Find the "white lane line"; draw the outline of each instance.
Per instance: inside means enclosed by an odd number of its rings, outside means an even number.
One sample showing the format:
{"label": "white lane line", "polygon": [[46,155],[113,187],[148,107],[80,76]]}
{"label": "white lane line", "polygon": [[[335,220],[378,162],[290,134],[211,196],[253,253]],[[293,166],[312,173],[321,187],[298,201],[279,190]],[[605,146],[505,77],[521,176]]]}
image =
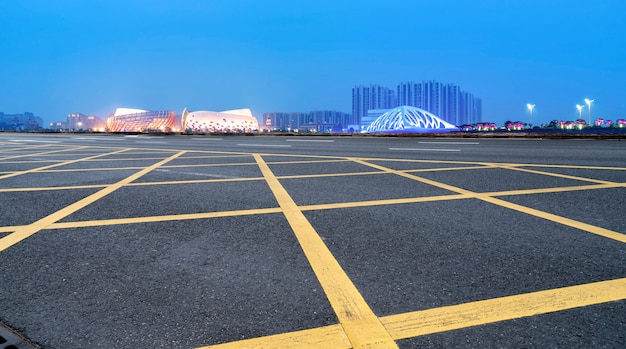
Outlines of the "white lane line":
{"label": "white lane line", "polygon": [[9,141],[16,142],[25,142],[42,143],[62,143],[59,141],[55,141],[37,140],[26,139],[22,139],[20,140],[11,140]]}
{"label": "white lane line", "polygon": [[126,138],[116,137],[104,137],[102,138],[98,138],[98,140],[115,141],[124,141],[128,140]]}
{"label": "white lane line", "polygon": [[119,136],[115,136],[103,135],[103,136],[83,137],[74,137],[71,139],[82,140],[121,140],[128,136],[125,136],[123,137]]}
{"label": "white lane line", "polygon": [[236,144],[239,146],[257,147],[291,147],[291,145],[281,145],[263,144]]}
{"label": "white lane line", "polygon": [[169,142],[163,141],[135,141],[135,143],[148,144],[166,144]]}
{"label": "white lane line", "polygon": [[442,141],[444,142],[430,141],[420,141],[417,143],[424,144],[442,144],[461,145],[476,145],[481,144],[478,142],[448,142]]}
{"label": "white lane line", "polygon": [[199,140],[216,141],[220,141],[223,139],[221,138],[212,138],[206,137],[208,138],[190,138],[193,140]]}
{"label": "white lane line", "polygon": [[135,138],[152,139],[160,139],[165,137],[163,136],[158,136],[140,135],[125,135],[124,138]]}
{"label": "white lane line", "polygon": [[291,142],[334,142],[334,140],[316,140],[298,139],[286,139],[286,141]]}
{"label": "white lane line", "polygon": [[436,149],[416,148],[389,148],[389,150],[409,151],[431,151],[438,152],[436,151],[445,152],[459,152],[462,150],[458,149]]}

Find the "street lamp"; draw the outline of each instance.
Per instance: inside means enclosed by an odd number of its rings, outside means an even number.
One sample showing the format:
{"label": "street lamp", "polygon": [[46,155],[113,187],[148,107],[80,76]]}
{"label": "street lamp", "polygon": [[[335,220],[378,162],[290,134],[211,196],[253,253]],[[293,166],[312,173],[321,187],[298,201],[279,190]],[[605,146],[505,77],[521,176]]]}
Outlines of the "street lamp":
{"label": "street lamp", "polygon": [[529,109],[530,115],[530,122],[529,124],[532,129],[532,116],[533,110],[535,106],[535,104],[527,104],[527,108]]}
{"label": "street lamp", "polygon": [[582,110],[584,107],[584,105],[578,105],[577,103],[576,108],[578,109],[579,113],[579,119],[582,119]]}
{"label": "street lamp", "polygon": [[594,101],[594,99],[589,99],[585,98],[585,100],[584,100],[588,107],[588,124],[591,125],[590,118],[590,113],[591,105]]}

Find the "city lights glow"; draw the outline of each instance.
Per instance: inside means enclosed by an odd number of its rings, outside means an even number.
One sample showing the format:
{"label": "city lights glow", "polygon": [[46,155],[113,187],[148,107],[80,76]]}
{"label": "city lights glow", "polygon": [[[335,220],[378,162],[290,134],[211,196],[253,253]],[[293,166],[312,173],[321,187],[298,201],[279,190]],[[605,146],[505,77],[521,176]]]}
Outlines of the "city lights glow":
{"label": "city lights glow", "polygon": [[579,119],[583,118],[582,117],[582,109],[586,106],[582,105],[578,105],[577,103],[576,108],[578,109],[579,115]]}
{"label": "city lights glow", "polygon": [[533,110],[535,106],[535,104],[527,104],[527,107],[529,111],[530,115],[530,122],[529,124],[532,128],[532,118]]}
{"label": "city lights glow", "polygon": [[591,121],[591,105],[594,101],[594,99],[589,99],[585,98],[584,100],[588,107],[588,122],[590,125]]}

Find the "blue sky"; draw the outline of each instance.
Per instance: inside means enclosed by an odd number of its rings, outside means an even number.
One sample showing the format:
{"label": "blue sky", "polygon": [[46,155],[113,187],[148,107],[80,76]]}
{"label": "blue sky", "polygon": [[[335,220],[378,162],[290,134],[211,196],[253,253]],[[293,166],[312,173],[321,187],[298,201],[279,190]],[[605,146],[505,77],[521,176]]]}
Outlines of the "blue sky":
{"label": "blue sky", "polygon": [[403,1],[334,1],[231,0],[227,1],[67,0],[0,0],[0,111],[7,113],[33,112],[47,122],[65,119],[68,113],[79,112],[105,117],[118,106],[158,110],[220,110],[250,107],[258,118],[269,111],[351,110],[351,90],[354,85],[379,84],[394,88],[401,81],[435,80],[459,85],[483,100],[483,121],[528,120],[527,102],[537,104],[533,113],[533,123],[577,119],[575,104],[583,104],[583,98],[593,98],[592,117],[626,118],[626,1],[533,0],[521,1],[483,0]]}

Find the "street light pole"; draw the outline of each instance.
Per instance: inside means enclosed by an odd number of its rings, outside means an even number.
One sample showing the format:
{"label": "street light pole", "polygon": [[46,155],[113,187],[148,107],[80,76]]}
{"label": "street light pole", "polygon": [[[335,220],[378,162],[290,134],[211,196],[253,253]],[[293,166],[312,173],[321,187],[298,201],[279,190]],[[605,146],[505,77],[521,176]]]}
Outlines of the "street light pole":
{"label": "street light pole", "polygon": [[584,105],[579,105],[577,104],[576,106],[579,112],[579,119],[582,119],[582,110],[584,107]]}
{"label": "street light pole", "polygon": [[535,106],[535,104],[527,104],[527,108],[529,109],[530,115],[530,122],[529,124],[532,129],[532,116],[533,110]]}
{"label": "street light pole", "polygon": [[588,107],[588,122],[590,126],[591,124],[590,119],[590,115],[591,105],[594,101],[594,99],[589,99],[585,98],[585,100],[584,100]]}

